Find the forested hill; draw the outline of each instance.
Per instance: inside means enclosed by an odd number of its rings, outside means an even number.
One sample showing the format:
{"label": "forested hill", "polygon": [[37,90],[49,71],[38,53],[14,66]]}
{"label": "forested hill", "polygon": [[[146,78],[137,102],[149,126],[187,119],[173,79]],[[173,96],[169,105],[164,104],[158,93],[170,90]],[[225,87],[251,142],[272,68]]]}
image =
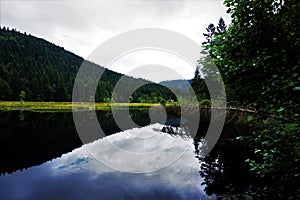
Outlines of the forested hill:
{"label": "forested hill", "polygon": [[[0,100],[20,100],[20,94],[23,93],[23,99],[30,101],[71,101],[73,86],[76,75],[80,66],[84,60],[80,57],[43,39],[39,38],[19,32],[14,29],[10,31],[8,28],[2,27],[0,31]],[[137,81],[142,81],[148,83],[147,85],[142,87],[135,92],[131,99],[132,102],[160,102],[171,98],[175,98],[171,92],[166,88],[157,84],[151,83],[144,80],[131,78],[127,77],[128,85],[123,87],[129,87]],[[113,88],[116,83],[123,75],[106,69],[102,76],[96,95],[96,101],[105,102],[110,101]]]}
{"label": "forested hill", "polygon": [[158,84],[160,84],[166,87],[175,89],[185,92],[189,92],[191,86],[192,80],[170,80],[166,81],[163,81]]}

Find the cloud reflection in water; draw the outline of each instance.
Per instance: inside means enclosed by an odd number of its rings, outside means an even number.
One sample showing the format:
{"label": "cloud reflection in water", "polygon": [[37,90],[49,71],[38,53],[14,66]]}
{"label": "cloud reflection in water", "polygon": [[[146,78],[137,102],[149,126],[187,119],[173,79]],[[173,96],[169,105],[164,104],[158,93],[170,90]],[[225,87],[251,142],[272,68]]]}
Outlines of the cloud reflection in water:
{"label": "cloud reflection in water", "polygon": [[[81,147],[59,158],[21,172],[19,171],[11,175],[6,175],[0,178],[0,195],[1,199],[123,199],[198,199],[206,197],[201,185],[202,181],[198,173],[199,169],[199,164],[193,153],[194,148],[192,139],[186,141],[178,137],[173,137],[167,134],[156,131],[163,127],[159,124],[155,124],[138,129],[134,129],[115,134]],[[146,173],[129,173],[132,172],[142,172],[141,170],[150,171]],[[120,168],[124,171],[115,170]],[[145,137],[147,133],[150,137]]]}

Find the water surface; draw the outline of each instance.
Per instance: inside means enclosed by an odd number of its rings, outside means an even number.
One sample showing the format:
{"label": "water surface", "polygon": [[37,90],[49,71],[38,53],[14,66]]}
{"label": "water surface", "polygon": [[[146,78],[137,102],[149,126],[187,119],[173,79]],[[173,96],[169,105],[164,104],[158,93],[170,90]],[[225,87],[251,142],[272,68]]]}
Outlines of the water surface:
{"label": "water surface", "polygon": [[[236,132],[226,127],[218,144],[208,156],[201,157],[201,148],[203,148],[203,134],[208,125],[200,126],[199,133],[196,138],[190,138],[187,129],[173,128],[174,132],[164,131],[165,125],[158,123],[147,125],[150,121],[146,110],[131,111],[131,117],[142,128],[130,127],[125,131],[121,131],[115,123],[110,111],[101,111],[97,113],[98,120],[107,136],[99,139],[83,146],[75,130],[71,113],[44,113],[22,112],[17,111],[0,113],[1,120],[0,124],[1,132],[0,136],[2,163],[1,161],[0,194],[1,199],[204,199],[208,196],[222,196],[230,190],[236,194],[247,191],[250,185],[250,179],[248,170],[243,161],[247,153],[247,148],[228,138],[228,134],[236,136]],[[171,116],[169,121],[176,120],[176,116]]]}

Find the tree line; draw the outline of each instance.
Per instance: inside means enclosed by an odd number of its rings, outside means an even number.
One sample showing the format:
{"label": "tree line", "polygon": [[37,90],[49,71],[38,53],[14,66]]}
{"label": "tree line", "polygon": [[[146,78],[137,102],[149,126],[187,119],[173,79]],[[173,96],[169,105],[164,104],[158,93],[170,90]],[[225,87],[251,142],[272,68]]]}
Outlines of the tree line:
{"label": "tree line", "polygon": [[[43,39],[32,36],[25,33],[21,33],[15,29],[10,29],[6,27],[0,27],[0,100],[12,100],[16,101],[20,100],[35,101],[71,101],[74,81],[79,68],[83,62],[84,59],[66,50],[62,47],[57,46]],[[176,99],[173,93],[167,88],[142,79],[137,79],[130,77],[126,77],[127,84],[123,85],[125,91],[134,85],[141,82],[145,85],[136,90],[130,99],[131,102],[164,102],[170,99]],[[106,69],[93,63],[89,63],[104,71],[100,81],[94,98],[98,102],[110,102],[112,97],[112,92],[115,85],[123,75]],[[115,97],[117,101],[129,101]]]}
{"label": "tree line", "polygon": [[223,4],[227,7],[227,11],[231,16],[232,22],[227,28],[223,20],[219,21],[218,25],[210,24],[207,29],[206,40],[203,45],[208,56],[199,62],[199,68],[196,70],[192,85],[197,93],[199,99],[209,98],[202,74],[209,74],[211,62],[215,64],[220,72],[225,86],[228,101],[237,102],[241,105],[253,105],[258,112],[254,115],[248,115],[248,123],[251,127],[251,134],[247,136],[241,136],[237,138],[246,142],[253,151],[254,157],[249,157],[244,161],[249,164],[252,174],[255,178],[252,187],[245,191],[241,198],[245,198],[246,194],[259,199],[300,199],[299,181],[300,151],[299,145],[300,133],[299,121],[300,111],[300,68],[299,49],[300,41],[299,34],[300,30],[299,19],[299,2],[295,0],[284,1],[270,0],[259,1],[239,0],[225,0]]}

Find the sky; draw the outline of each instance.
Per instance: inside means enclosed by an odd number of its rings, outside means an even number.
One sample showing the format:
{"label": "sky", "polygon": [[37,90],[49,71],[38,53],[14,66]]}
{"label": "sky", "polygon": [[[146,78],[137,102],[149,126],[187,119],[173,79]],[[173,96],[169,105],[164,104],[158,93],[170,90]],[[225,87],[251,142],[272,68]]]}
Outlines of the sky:
{"label": "sky", "polygon": [[[147,1],[135,0],[105,0],[95,1],[89,0],[85,1],[81,0],[74,1],[68,0],[53,0],[49,1],[43,0],[32,0],[34,1],[22,0],[18,1],[12,0],[1,0],[0,20],[1,26],[7,26],[32,35],[43,38],[80,56],[87,59],[99,45],[113,37],[128,31],[144,28],[161,28],[177,32],[189,38],[200,45],[205,39],[202,33],[206,32],[205,28],[211,23],[217,24],[220,17],[224,18],[226,24],[230,24],[230,17],[226,12],[226,8],[223,4],[223,0],[176,0],[172,1],[166,0],[151,0]],[[185,79],[191,79],[194,73],[195,67],[186,62],[179,57],[162,51],[147,51],[141,50],[127,54],[119,59],[108,68],[112,70],[129,75],[131,71],[139,66],[152,65],[161,65],[170,68],[178,73]],[[176,79],[179,77],[163,77],[153,80],[157,82],[170,79]],[[135,75],[136,76],[143,76],[143,74]]]}

